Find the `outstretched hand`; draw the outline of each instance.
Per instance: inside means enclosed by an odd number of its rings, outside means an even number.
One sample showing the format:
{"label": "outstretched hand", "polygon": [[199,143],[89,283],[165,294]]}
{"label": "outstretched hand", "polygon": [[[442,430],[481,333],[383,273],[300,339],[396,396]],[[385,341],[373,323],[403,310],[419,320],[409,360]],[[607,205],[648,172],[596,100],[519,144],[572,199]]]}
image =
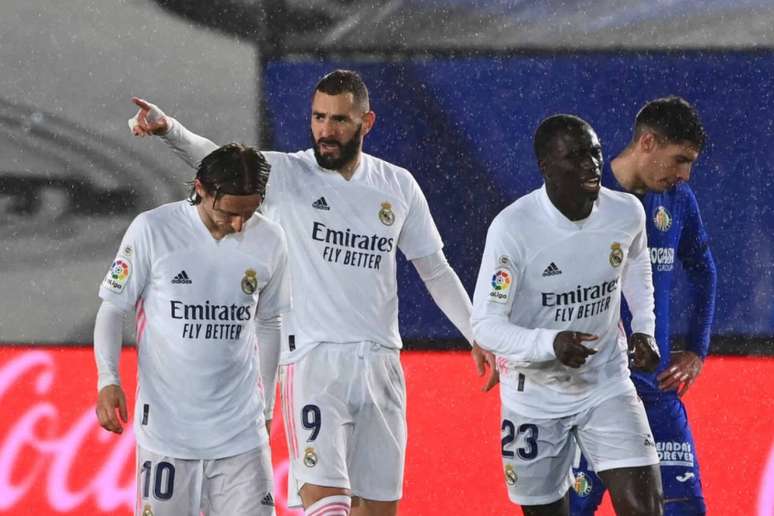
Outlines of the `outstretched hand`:
{"label": "outstretched hand", "polygon": [[676,351],[672,353],[669,366],[656,377],[659,382],[659,389],[663,391],[668,391],[677,390],[678,396],[682,397],[694,383],[701,371],[703,366],[703,360],[696,354],[689,351]]}
{"label": "outstretched hand", "polygon": [[649,372],[653,372],[657,369],[660,359],[659,351],[654,337],[643,333],[633,333],[628,340],[628,345],[631,356],[631,368],[640,369]]}
{"label": "outstretched hand", "polygon": [[167,117],[163,111],[157,106],[137,97],[132,97],[132,102],[140,108],[135,116],[128,120],[128,124],[132,132],[135,136],[162,135],[166,134],[169,129],[169,122]]}
{"label": "outstretched hand", "polygon": [[[101,426],[107,430],[119,434],[123,433],[123,426],[121,422],[128,423],[128,417],[126,399],[122,388],[118,385],[107,385],[99,391],[96,409],[96,415]],[[116,409],[118,409],[118,416],[120,416],[120,421],[116,414]]]}
{"label": "outstretched hand", "polygon": [[499,383],[499,373],[496,368],[496,362],[494,354],[479,347],[477,343],[474,342],[471,352],[479,378],[485,375],[487,366],[490,368],[490,374],[485,385],[481,389],[484,393],[490,390]]}
{"label": "outstretched hand", "polygon": [[598,351],[582,344],[584,342],[597,340],[598,336],[581,332],[569,331],[562,331],[557,334],[553,344],[555,355],[560,362],[568,367],[577,368],[584,364],[589,356],[594,354]]}

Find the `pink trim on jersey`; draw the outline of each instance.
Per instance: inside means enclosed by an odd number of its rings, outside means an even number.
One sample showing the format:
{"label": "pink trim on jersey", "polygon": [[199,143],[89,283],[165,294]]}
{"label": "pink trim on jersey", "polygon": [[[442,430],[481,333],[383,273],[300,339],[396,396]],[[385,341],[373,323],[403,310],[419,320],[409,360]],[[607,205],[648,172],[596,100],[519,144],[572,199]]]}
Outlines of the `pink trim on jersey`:
{"label": "pink trim on jersey", "polygon": [[282,395],[283,417],[286,424],[286,431],[288,442],[289,453],[291,454],[291,458],[297,458],[299,457],[295,425],[293,405],[293,376],[294,364],[289,364],[286,366],[286,373],[283,377],[284,381],[282,388]]}
{"label": "pink trim on jersey", "polygon": [[349,516],[351,508],[348,504],[341,502],[333,502],[333,503],[320,507],[312,512],[308,513],[305,513],[305,516]]}
{"label": "pink trim on jersey", "polygon": [[136,311],[136,337],[138,346],[142,340],[144,333],[147,321],[144,310],[144,298],[139,298],[137,302],[135,307]]}

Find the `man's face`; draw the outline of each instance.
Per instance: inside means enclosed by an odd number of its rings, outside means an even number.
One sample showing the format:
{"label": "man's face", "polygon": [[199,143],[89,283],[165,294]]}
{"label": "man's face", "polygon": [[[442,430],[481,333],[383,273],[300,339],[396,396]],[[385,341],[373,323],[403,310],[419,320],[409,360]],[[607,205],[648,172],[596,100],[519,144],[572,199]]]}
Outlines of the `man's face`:
{"label": "man's face", "polygon": [[691,143],[660,143],[655,135],[651,135],[653,142],[649,145],[644,140],[641,142],[640,179],[648,190],[658,192],[669,190],[678,184],[689,180],[693,164],[699,156],[699,150]]}
{"label": "man's face", "polygon": [[199,205],[207,226],[216,238],[221,238],[229,234],[241,232],[245,224],[254,214],[262,202],[262,198],[259,194],[247,195],[224,195],[218,198],[201,189],[199,193],[202,199]]}
{"label": "man's face", "polygon": [[547,184],[558,194],[567,199],[580,200],[587,199],[596,200],[600,189],[601,172],[603,161],[601,144],[595,132],[588,126],[581,127],[557,134],[553,140],[548,154],[540,163]]}
{"label": "man's face", "polygon": [[312,104],[311,133],[315,157],[321,167],[332,170],[339,170],[356,159],[361,149],[363,133],[364,113],[356,106],[352,93],[345,93],[338,95],[330,95],[317,91],[314,96]]}

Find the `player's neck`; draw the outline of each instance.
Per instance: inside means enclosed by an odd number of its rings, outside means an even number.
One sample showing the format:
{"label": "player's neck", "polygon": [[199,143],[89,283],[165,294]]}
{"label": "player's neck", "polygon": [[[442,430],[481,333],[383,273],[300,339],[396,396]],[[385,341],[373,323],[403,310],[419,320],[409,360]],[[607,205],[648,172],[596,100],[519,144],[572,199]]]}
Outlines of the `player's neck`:
{"label": "player's neck", "polygon": [[587,218],[591,213],[595,200],[590,197],[570,197],[563,195],[559,192],[547,187],[546,192],[551,202],[565,217],[571,221],[578,221]]}
{"label": "player's neck", "polygon": [[647,190],[643,181],[639,179],[639,175],[637,172],[637,162],[631,149],[627,148],[610,162],[611,171],[618,183],[628,192],[638,194],[644,194]]}
{"label": "player's neck", "polygon": [[351,180],[355,172],[359,165],[361,160],[362,152],[358,152],[354,158],[349,162],[345,164],[339,169],[336,171],[347,181]]}

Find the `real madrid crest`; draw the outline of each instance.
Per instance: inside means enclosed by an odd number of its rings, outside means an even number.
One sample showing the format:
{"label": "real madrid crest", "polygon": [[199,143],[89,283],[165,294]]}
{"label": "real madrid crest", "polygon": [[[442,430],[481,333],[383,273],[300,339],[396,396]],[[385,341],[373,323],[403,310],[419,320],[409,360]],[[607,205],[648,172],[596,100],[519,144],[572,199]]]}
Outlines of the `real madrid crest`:
{"label": "real madrid crest", "polygon": [[241,281],[241,288],[244,293],[248,295],[252,295],[257,289],[257,284],[256,271],[250,268],[246,270],[243,277]]}
{"label": "real madrid crest", "polygon": [[506,483],[510,486],[515,486],[517,482],[518,477],[512,465],[509,464],[505,466],[505,471],[504,471]]}
{"label": "real madrid crest", "polygon": [[623,261],[624,254],[621,248],[621,244],[617,242],[611,243],[611,252],[609,258],[609,262],[611,266],[616,267],[620,266]]}
{"label": "real madrid crest", "polygon": [[143,509],[142,516],[154,516],[154,514],[150,505],[151,504],[146,504]]}
{"label": "real madrid crest", "polygon": [[591,493],[593,486],[592,482],[585,473],[579,472],[575,478],[573,488],[578,495],[583,497],[587,496]]}
{"label": "real madrid crest", "polygon": [[660,231],[665,232],[669,230],[672,224],[672,218],[670,214],[667,209],[663,206],[658,206],[654,214],[653,219],[654,224],[656,228]]}
{"label": "real madrid crest", "polygon": [[384,225],[389,226],[393,224],[395,220],[395,216],[391,208],[391,204],[388,202],[383,202],[381,205],[381,209],[378,214],[379,219]]}
{"label": "real madrid crest", "polygon": [[314,449],[310,447],[305,449],[303,460],[304,465],[310,468],[314,467],[318,463],[318,459]]}

